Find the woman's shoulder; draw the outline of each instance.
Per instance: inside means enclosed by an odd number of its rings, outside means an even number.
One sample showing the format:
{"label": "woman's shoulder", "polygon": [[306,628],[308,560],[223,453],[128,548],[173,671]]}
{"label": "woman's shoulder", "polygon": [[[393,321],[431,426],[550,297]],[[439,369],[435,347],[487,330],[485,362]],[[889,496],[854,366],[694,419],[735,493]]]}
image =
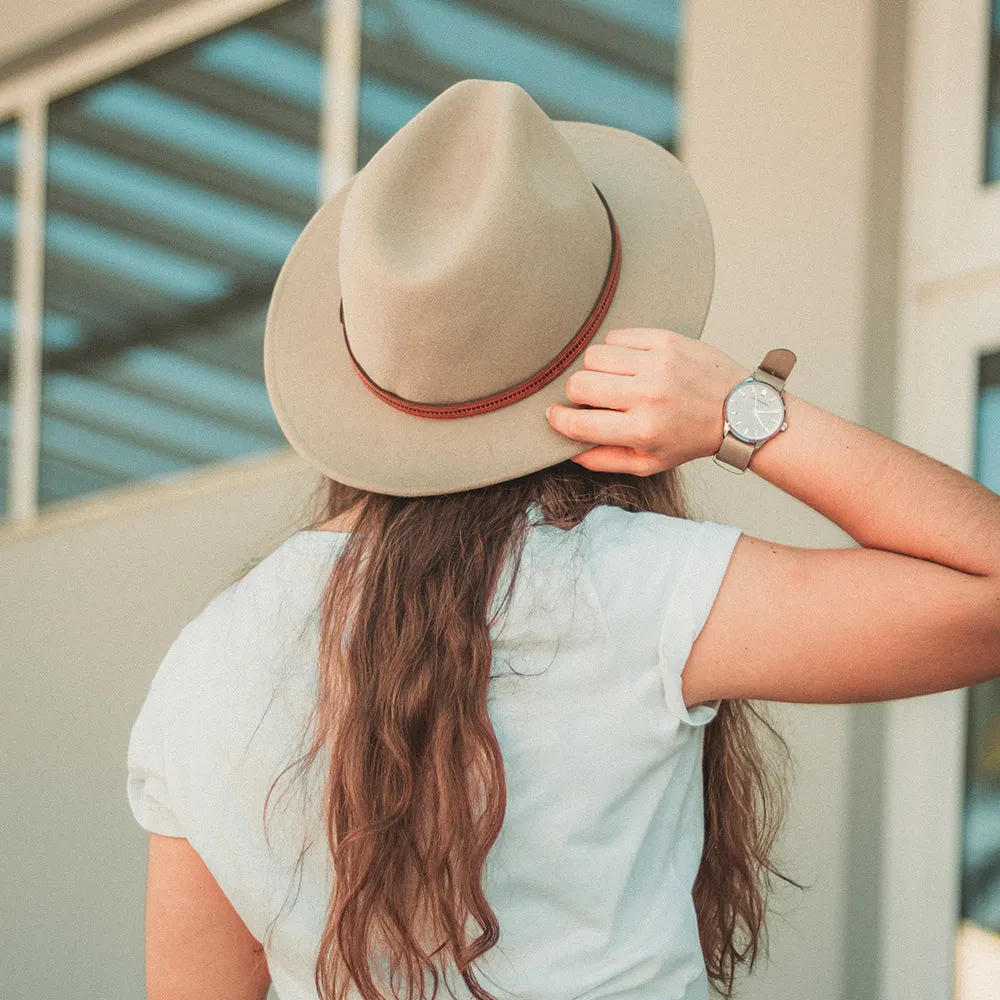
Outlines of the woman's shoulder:
{"label": "woman's shoulder", "polygon": [[713,562],[716,554],[730,553],[742,529],[724,523],[647,511],[631,511],[608,505],[593,509],[579,526],[584,544],[580,547],[603,599],[638,600],[644,595],[672,590],[681,578],[701,575]]}
{"label": "woman's shoulder", "polygon": [[640,545],[654,538],[664,540],[689,538],[698,530],[702,522],[691,518],[652,511],[633,511],[614,505],[600,505],[590,510],[578,527],[595,542],[613,545],[629,544]]}
{"label": "woman's shoulder", "polygon": [[199,663],[222,662],[224,653],[254,644],[260,646],[271,632],[280,632],[286,624],[300,622],[316,612],[328,566],[334,560],[341,537],[334,533],[296,532],[262,556],[253,560],[251,566],[208,598],[194,614],[189,617],[176,635],[171,653],[178,658]]}
{"label": "woman's shoulder", "polygon": [[568,558],[581,559],[605,572],[629,571],[637,577],[652,560],[662,565],[682,562],[697,544],[711,545],[715,535],[736,532],[740,530],[714,522],[650,511],[633,511],[614,505],[602,504],[591,509],[582,520],[568,529],[544,523],[540,518],[533,523],[532,547],[535,551],[544,550],[543,559],[556,558],[556,553],[566,553]]}

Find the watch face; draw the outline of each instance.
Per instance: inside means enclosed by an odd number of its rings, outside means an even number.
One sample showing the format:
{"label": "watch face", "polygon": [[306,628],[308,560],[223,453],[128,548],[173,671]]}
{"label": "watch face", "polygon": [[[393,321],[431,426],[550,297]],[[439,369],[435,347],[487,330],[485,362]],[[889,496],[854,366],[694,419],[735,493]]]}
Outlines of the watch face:
{"label": "watch face", "polygon": [[725,416],[734,435],[744,441],[754,443],[764,440],[776,434],[784,420],[785,410],[783,399],[773,387],[766,383],[751,379],[742,383],[733,389],[727,398],[725,406]]}

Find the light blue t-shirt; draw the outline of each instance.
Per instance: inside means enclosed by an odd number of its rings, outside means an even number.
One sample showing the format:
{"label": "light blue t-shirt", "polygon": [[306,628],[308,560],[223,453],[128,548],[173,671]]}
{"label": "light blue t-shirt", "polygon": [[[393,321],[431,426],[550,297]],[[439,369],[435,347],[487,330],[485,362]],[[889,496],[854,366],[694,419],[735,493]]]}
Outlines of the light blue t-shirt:
{"label": "light blue t-shirt", "polygon": [[[503,829],[487,860],[485,891],[500,923],[500,942],[476,964],[480,982],[497,997],[527,1000],[706,1000],[708,987],[691,893],[703,846],[702,733],[718,705],[684,707],[680,672],[713,604],[741,530],[733,526],[600,506],[570,531],[538,523],[530,528],[510,607],[492,631],[494,654],[488,709],[504,758],[508,802]],[[274,989],[281,1000],[315,1000],[314,968],[332,884],[322,814],[322,787],[329,761],[321,755],[307,775],[287,771],[270,798],[267,841],[263,823],[264,799],[280,771],[306,750],[316,690],[320,594],[347,534],[304,530],[290,537],[243,578],[215,597],[180,633],[157,670],[127,746],[127,796],[136,821],[149,832],[188,838],[257,941],[280,911],[266,953]],[[458,997],[470,996],[457,972],[448,979]],[[295,861],[308,845],[300,870]]]}

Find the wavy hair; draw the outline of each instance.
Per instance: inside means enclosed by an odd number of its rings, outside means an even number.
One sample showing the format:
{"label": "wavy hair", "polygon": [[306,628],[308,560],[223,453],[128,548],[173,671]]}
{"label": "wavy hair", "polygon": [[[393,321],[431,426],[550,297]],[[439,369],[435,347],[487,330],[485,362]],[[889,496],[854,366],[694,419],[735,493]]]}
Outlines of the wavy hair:
{"label": "wavy hair", "polygon": [[[297,763],[308,766],[326,748],[331,753],[323,800],[327,842],[336,875],[315,971],[315,986],[322,1000],[345,1000],[352,987],[366,1000],[403,996],[425,1000],[428,976],[434,996],[446,963],[453,963],[476,1000],[496,1000],[478,981],[473,963],[499,941],[499,922],[482,888],[484,866],[505,816],[506,792],[502,755],[486,708],[492,658],[490,628],[510,600],[527,531],[529,505],[537,503],[546,523],[569,530],[598,505],[689,517],[677,469],[646,477],[592,471],[570,460],[523,477],[464,492],[403,498],[361,490],[325,478],[321,524],[353,508],[357,520],[323,590],[315,739]],[[737,968],[751,969],[765,940],[765,910],[774,877],[799,885],[778,870],[771,856],[785,805],[787,745],[758,707],[747,701],[726,701],[705,731],[703,758],[705,841],[693,894],[708,977],[717,991],[730,998]],[[493,619],[487,617],[504,565],[510,559],[510,583]],[[377,984],[372,962],[388,971],[388,983]]]}

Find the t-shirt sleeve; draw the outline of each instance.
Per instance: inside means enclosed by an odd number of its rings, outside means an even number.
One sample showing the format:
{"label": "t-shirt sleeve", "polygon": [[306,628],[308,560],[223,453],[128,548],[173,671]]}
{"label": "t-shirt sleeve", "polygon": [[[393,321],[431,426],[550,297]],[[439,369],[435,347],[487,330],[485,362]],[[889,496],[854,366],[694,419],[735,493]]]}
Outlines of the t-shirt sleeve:
{"label": "t-shirt sleeve", "polygon": [[689,726],[702,726],[716,716],[718,701],[687,708],[683,701],[681,677],[689,654],[710,613],[741,531],[736,527],[712,521],[701,521],[651,512],[629,512],[611,505],[598,507],[587,518],[592,582],[614,641],[626,655],[650,664],[661,674],[664,706],[671,717]]}
{"label": "t-shirt sleeve", "polygon": [[666,604],[658,644],[658,661],[663,680],[667,708],[684,723],[700,727],[712,720],[718,711],[718,700],[691,707],[685,705],[682,692],[682,673],[691,649],[707,620],[722,582],[741,530],[737,527],[710,521],[702,521],[683,537],[687,550],[678,563],[679,568],[674,578]]}
{"label": "t-shirt sleeve", "polygon": [[127,798],[134,817],[141,827],[150,832],[173,837],[187,837],[186,832],[176,812],[168,780],[167,739],[171,722],[171,690],[176,675],[184,662],[184,631],[174,641],[154,675],[144,702],[132,726],[127,749]]}

